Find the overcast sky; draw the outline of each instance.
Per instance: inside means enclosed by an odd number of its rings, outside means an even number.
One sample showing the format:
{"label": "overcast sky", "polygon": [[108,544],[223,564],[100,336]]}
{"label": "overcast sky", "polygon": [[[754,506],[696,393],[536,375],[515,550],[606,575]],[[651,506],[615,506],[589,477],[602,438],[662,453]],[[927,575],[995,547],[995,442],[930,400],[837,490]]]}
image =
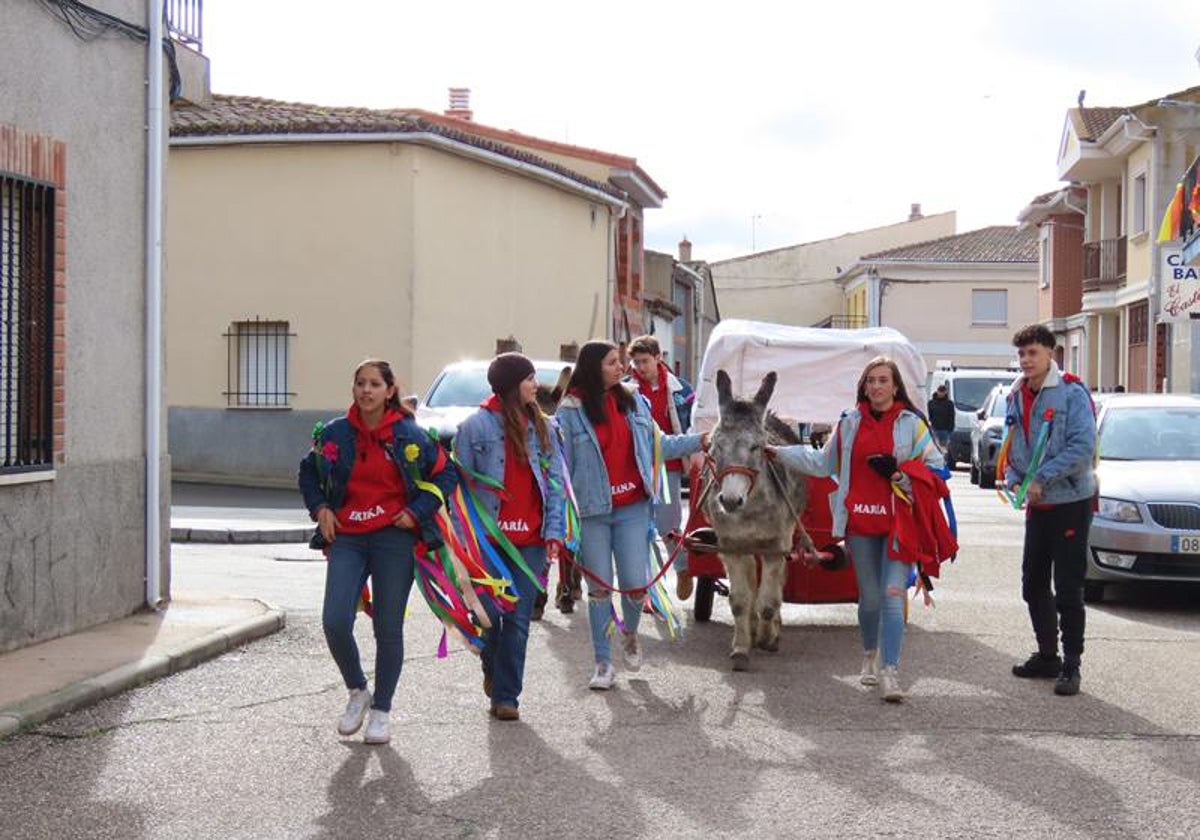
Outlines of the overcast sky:
{"label": "overcast sky", "polygon": [[214,91],[333,105],[446,109],[448,86],[469,86],[477,122],[633,156],[670,195],[663,208],[647,213],[647,246],[669,252],[686,233],[698,258],[713,260],[904,220],[913,201],[927,214],[957,210],[959,231],[1013,222],[1030,197],[1056,187],[1056,155],[1066,111],[1085,88],[1087,105],[1131,105],[1200,84],[1200,0],[861,0],[823,4],[739,1],[708,12],[704,3],[612,0],[600,3],[355,0],[205,0],[204,51],[210,58]]}

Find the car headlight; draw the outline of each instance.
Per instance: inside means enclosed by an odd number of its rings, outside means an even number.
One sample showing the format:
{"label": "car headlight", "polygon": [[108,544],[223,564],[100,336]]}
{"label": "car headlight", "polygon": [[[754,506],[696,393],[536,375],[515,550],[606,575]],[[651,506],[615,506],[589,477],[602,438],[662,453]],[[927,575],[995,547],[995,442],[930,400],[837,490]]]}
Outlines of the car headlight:
{"label": "car headlight", "polygon": [[1100,496],[1097,516],[1119,522],[1141,522],[1142,518],[1137,506],[1134,502]]}

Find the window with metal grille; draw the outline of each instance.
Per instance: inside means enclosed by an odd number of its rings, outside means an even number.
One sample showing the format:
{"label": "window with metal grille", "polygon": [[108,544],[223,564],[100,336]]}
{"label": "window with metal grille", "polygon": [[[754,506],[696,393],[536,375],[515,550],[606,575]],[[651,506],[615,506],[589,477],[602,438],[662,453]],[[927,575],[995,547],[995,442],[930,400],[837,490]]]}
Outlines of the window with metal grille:
{"label": "window with metal grille", "polygon": [[0,173],[0,474],[51,468],[53,464],[53,358],[54,188],[41,183]]}
{"label": "window with metal grille", "polygon": [[287,407],[294,393],[288,389],[289,340],[294,334],[290,333],[288,321],[254,320],[233,322],[226,334],[228,354],[226,405],[248,407]]}

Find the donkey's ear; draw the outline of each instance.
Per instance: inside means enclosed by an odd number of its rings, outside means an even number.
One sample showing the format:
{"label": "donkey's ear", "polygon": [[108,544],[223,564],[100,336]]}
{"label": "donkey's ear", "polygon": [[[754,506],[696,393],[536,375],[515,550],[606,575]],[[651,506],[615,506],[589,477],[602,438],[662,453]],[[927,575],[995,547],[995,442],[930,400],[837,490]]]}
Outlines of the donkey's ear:
{"label": "donkey's ear", "polygon": [[777,381],[777,375],[773,370],[764,377],[754,400],[759,407],[765,409],[770,400]]}
{"label": "donkey's ear", "polygon": [[727,404],[732,400],[732,387],[730,378],[724,370],[718,370],[716,379],[719,407],[723,408]]}

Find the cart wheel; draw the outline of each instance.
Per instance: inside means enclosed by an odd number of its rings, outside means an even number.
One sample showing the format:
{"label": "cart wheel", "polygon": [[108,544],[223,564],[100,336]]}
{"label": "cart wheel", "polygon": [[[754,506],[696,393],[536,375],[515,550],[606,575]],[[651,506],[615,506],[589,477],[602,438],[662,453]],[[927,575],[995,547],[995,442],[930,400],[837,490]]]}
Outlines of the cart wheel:
{"label": "cart wheel", "polygon": [[715,591],[715,580],[710,577],[699,577],[696,581],[696,587],[694,599],[694,618],[696,622],[708,622],[711,617]]}

